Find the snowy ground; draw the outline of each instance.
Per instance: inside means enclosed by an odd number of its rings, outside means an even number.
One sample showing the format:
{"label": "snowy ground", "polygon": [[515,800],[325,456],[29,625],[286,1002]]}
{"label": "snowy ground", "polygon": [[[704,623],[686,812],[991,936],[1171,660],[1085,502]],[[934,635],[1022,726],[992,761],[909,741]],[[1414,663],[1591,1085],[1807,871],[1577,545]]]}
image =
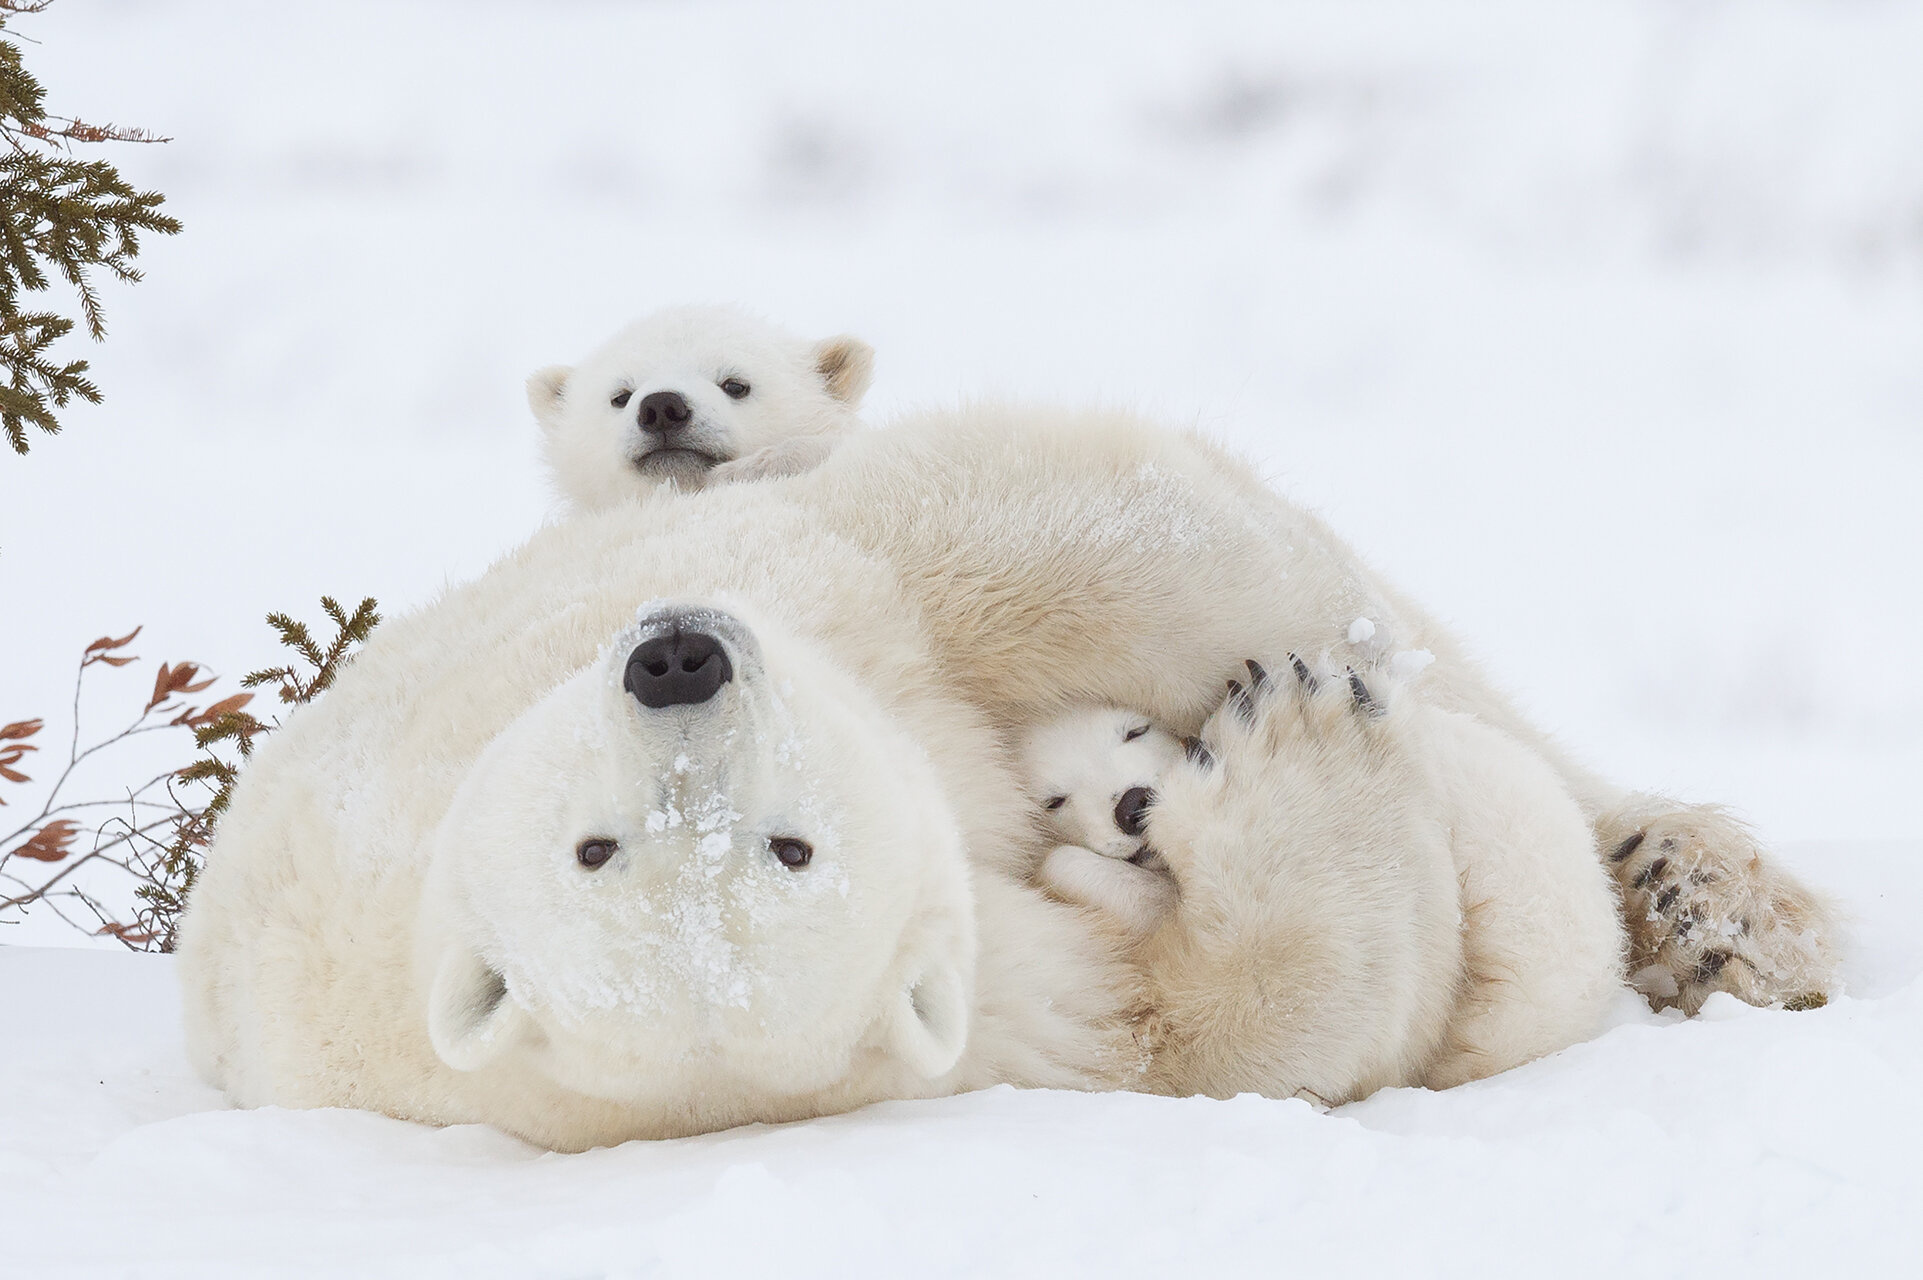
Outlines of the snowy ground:
{"label": "snowy ground", "polygon": [[1917,1063],[1923,1056],[1923,941],[1912,927],[1923,871],[1899,849],[1794,849],[1848,891],[1860,921],[1850,995],[1809,1014],[1756,1010],[1719,996],[1695,1021],[1654,1017],[1627,995],[1618,1024],[1596,1040],[1490,1081],[1440,1094],[1396,1089],[1322,1116],[1300,1102],[993,1091],[946,1100],[882,1105],[842,1118],[560,1156],[473,1126],[438,1131],[357,1112],[231,1112],[190,1074],[182,1053],[170,959],[56,950],[0,948],[0,1000],[12,1046],[0,1066],[0,1276],[252,1276],[267,1273],[426,1277],[1276,1275],[1647,1276],[1700,1273],[1735,1276],[1897,1275],[1911,1271],[1923,1239]]}
{"label": "snowy ground", "polygon": [[[1448,619],[1539,720],[1616,778],[1734,804],[1862,917],[1851,999],[1807,1016],[1731,1010],[1679,1027],[1638,1019],[1557,1060],[1452,1096],[1391,1095],[1326,1119],[1293,1105],[989,1095],[774,1131],[555,1159],[480,1133],[430,1133],[360,1116],[214,1114],[179,1060],[164,961],[0,948],[0,1273],[55,1274],[146,1256],[185,1275],[290,1258],[320,1271],[391,1257],[396,1271],[576,1275],[859,1265],[870,1227],[902,1267],[986,1271],[997,1257],[1225,1267],[1255,1257],[1356,1269],[1676,1271],[1756,1259],[1773,1272],[1883,1268],[1915,1239],[1920,960],[1908,926],[1922,904],[1923,502],[1923,8],[1891,2],[1211,4],[345,3],[323,6],[66,0],[16,28],[58,111],[158,129],[176,140],[115,158],[167,194],[188,232],[143,254],[147,283],[108,294],[112,340],[89,355],[109,399],[0,468],[0,721],[42,714],[63,735],[72,661],[87,641],[143,623],[143,666],[105,675],[90,725],[143,698],[155,660],[195,658],[233,674],[272,658],[263,613],[373,593],[393,612],[476,572],[548,514],[519,379],[663,302],[736,300],[809,332],[858,331],[881,350],[874,414],[984,391],[1136,406],[1230,439]],[[71,940],[42,919],[0,933],[10,943]]]}

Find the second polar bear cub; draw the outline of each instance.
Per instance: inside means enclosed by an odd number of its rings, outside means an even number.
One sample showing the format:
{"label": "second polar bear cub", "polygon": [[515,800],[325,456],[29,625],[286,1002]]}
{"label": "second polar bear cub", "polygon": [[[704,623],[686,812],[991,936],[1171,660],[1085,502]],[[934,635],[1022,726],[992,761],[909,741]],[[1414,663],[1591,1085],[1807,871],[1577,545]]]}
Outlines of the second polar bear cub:
{"label": "second polar bear cub", "polygon": [[810,342],[730,307],[677,307],[654,313],[624,329],[575,367],[553,366],[536,371],[527,381],[528,403],[542,429],[546,457],[556,488],[579,511],[597,510],[666,490],[690,491],[714,484],[805,472],[823,460],[841,437],[858,426],[857,410],[872,378],[873,351],[867,344],[846,335]]}
{"label": "second polar bear cub", "polygon": [[1046,854],[1039,871],[1040,881],[1059,897],[1107,913],[1137,938],[1154,931],[1174,907],[1177,890],[1159,854],[1148,845],[1144,832],[1147,812],[1164,772],[1185,753],[1183,743],[1139,713],[1110,706],[1077,707],[1031,729],[1022,742],[1022,777],[1051,834],[1064,841]]}
{"label": "second polar bear cub", "polygon": [[[1548,767],[1507,736],[1475,719],[1407,694],[1388,670],[1370,670],[1367,677],[1326,657],[1313,668],[1292,654],[1279,683],[1256,661],[1246,663],[1249,685],[1229,680],[1227,700],[1196,739],[1178,739],[1137,712],[1109,707],[1076,708],[1031,730],[1022,744],[1023,780],[1051,833],[1070,842],[1050,850],[1036,875],[1059,898],[1106,913],[1134,940],[1144,943],[1186,905],[1179,879],[1189,846],[1226,818],[1220,798],[1197,792],[1197,779],[1217,771],[1220,741],[1231,726],[1253,724],[1278,702],[1300,710],[1301,732],[1282,735],[1279,756],[1307,763],[1387,733],[1413,751],[1402,767],[1412,770],[1419,815],[1442,832],[1453,870],[1439,879],[1453,890],[1461,959],[1450,1035],[1425,1072],[1425,1084],[1442,1088],[1487,1074],[1494,1064],[1518,1064],[1594,1034],[1617,988],[1623,942],[1620,924],[1600,887],[1603,868],[1592,860],[1543,858],[1543,849],[1582,848],[1589,835],[1580,809]],[[1424,954],[1392,941],[1418,928],[1401,903],[1347,902],[1344,927],[1374,939],[1360,948],[1417,984],[1426,979]],[[1285,825],[1293,806],[1314,814],[1316,795],[1284,787],[1256,798],[1257,821]],[[1351,770],[1360,780],[1373,767],[1360,755]],[[1192,919],[1186,932],[1208,934],[1211,926]],[[1533,793],[1530,805],[1503,803]]]}

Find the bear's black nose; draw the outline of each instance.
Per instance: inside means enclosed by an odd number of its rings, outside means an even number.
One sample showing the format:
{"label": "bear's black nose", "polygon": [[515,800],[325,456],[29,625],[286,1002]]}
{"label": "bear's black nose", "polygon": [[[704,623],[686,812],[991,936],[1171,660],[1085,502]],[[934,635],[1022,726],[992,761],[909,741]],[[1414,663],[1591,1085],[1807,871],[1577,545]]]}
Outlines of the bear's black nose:
{"label": "bear's black nose", "polygon": [[1133,787],[1124,792],[1115,806],[1114,815],[1115,824],[1122,833],[1129,836],[1136,836],[1142,833],[1146,811],[1155,796],[1149,788]]}
{"label": "bear's black nose", "polygon": [[705,632],[677,629],[640,643],[631,653],[627,661],[623,685],[644,707],[655,709],[679,705],[696,705],[710,700],[733,676],[732,666],[722,642]]}
{"label": "bear's black nose", "polygon": [[658,391],[649,394],[641,400],[638,412],[640,426],[646,431],[665,435],[684,427],[691,417],[690,409],[682,394],[672,391]]}

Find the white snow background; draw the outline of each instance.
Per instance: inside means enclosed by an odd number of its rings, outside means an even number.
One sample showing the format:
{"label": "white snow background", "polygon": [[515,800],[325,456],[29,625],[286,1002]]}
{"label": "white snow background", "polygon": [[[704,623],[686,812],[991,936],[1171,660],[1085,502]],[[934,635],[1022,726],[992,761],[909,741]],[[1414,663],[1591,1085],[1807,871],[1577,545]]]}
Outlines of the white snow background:
{"label": "white snow background", "polygon": [[[1222,4],[337,3],[324,6],[65,0],[13,25],[57,112],[156,129],[174,141],[112,154],[188,225],[143,252],[144,285],[106,290],[111,338],[87,356],[108,399],[0,466],[0,721],[42,715],[60,743],[80,647],[143,623],[140,666],[100,674],[89,730],[143,701],[156,661],[195,658],[232,677],[275,656],[262,614],[371,593],[392,614],[476,573],[550,514],[519,383],[531,368],[577,357],[628,318],[672,301],[738,301],[806,333],[859,332],[880,351],[870,416],[979,393],[1132,406],[1230,440],[1446,619],[1539,721],[1619,780],[1732,804],[1855,917],[1847,996],[1808,1014],[1716,1003],[1688,1023],[1625,1008],[1602,1038],[1495,1080],[1442,1094],[1395,1090],[1323,1117],[1299,1103],[994,1092],[799,1125],[555,1157],[482,1129],[435,1131],[356,1113],[226,1112],[185,1066],[168,960],[0,945],[0,1273],[7,1276],[973,1274],[1895,1274],[1917,1265],[1923,1050],[1923,659],[1923,7],[1893,2]],[[0,934],[10,944],[78,941],[44,917]]]}

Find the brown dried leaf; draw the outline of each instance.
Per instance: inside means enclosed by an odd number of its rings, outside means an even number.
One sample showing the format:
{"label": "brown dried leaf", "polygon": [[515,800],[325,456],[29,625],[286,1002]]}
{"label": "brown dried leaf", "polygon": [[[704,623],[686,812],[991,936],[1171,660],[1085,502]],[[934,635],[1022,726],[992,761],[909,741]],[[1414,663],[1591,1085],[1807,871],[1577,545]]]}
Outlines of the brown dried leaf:
{"label": "brown dried leaf", "polygon": [[253,700],[254,694],[244,692],[229,696],[211,705],[204,711],[196,713],[189,713],[176,722],[196,727],[213,722],[224,715],[238,711]]}
{"label": "brown dried leaf", "polygon": [[52,821],[42,828],[23,845],[14,850],[15,854],[32,860],[51,863],[63,860],[71,851],[69,847],[79,833],[79,827],[73,822],[65,819]]}
{"label": "brown dried leaf", "polygon": [[150,711],[164,701],[171,689],[169,682],[172,676],[172,668],[164,660],[158,668],[153,693],[145,710]]}
{"label": "brown dried leaf", "polygon": [[191,683],[200,670],[197,663],[187,662],[174,666],[163,662],[157,673],[153,694],[144,710],[151,711],[176,692],[197,692],[213,684],[213,678],[209,677],[197,684]]}
{"label": "brown dried leaf", "polygon": [[118,667],[138,661],[138,657],[117,657],[101,655],[88,661],[97,661]]}
{"label": "brown dried leaf", "polygon": [[101,637],[86,647],[85,654],[102,653],[122,648],[133,640],[139,633],[142,628],[137,626],[135,630],[120,638]]}
{"label": "brown dried leaf", "polygon": [[24,739],[38,733],[43,726],[41,718],[10,723],[0,727],[0,739]]}
{"label": "brown dried leaf", "polygon": [[152,941],[155,935],[134,925],[109,923],[97,930],[95,936],[110,935],[128,943],[139,945]]}

